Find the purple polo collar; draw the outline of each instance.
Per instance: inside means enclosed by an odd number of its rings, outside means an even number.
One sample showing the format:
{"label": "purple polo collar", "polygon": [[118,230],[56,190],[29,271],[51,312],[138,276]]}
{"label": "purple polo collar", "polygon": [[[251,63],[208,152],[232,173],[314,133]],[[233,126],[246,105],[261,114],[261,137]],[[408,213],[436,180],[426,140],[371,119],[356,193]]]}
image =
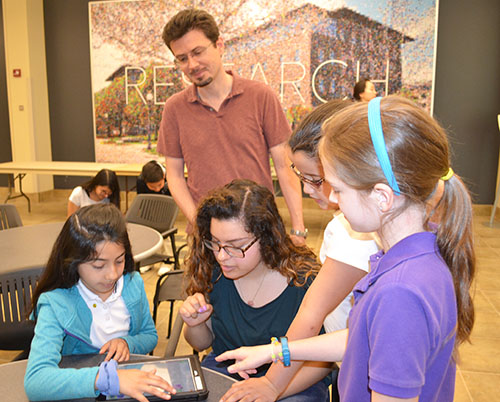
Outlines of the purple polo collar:
{"label": "purple polo collar", "polygon": [[439,253],[435,233],[429,232],[420,232],[411,235],[403,239],[389,249],[387,253],[382,250],[370,257],[370,272],[362,279],[357,283],[353,289],[354,293],[363,293],[383,275],[399,266],[402,262],[424,254],[435,253]]}

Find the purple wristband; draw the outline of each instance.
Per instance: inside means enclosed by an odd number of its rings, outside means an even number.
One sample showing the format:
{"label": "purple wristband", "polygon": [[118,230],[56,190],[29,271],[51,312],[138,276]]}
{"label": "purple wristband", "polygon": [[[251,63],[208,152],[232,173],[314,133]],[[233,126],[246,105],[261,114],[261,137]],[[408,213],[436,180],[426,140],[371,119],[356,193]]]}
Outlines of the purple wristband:
{"label": "purple wristband", "polygon": [[99,368],[99,376],[96,383],[97,388],[101,393],[105,395],[114,396],[119,395],[119,378],[117,372],[117,363],[114,359],[106,362],[102,362]]}

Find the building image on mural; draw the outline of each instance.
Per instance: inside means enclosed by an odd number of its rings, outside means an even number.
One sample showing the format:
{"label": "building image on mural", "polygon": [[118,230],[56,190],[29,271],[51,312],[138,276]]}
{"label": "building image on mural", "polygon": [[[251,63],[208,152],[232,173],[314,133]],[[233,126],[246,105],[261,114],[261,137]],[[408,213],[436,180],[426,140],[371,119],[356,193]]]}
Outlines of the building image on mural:
{"label": "building image on mural", "polygon": [[[331,99],[351,99],[354,83],[360,78],[368,78],[374,82],[379,95],[398,94],[408,97],[430,110],[432,97],[432,57],[415,57],[414,47],[421,46],[428,54],[434,39],[433,30],[423,41],[423,33],[408,34],[416,30],[397,29],[393,26],[417,26],[425,20],[429,27],[437,11],[432,0],[423,0],[428,4],[419,14],[414,11],[422,3],[414,0],[393,0],[389,2],[394,8],[387,7],[386,0],[373,0],[364,14],[356,8],[345,6],[360,0],[348,0],[336,1],[340,6],[330,7],[306,3],[295,7],[283,8],[270,17],[259,21],[243,12],[243,7],[231,9],[223,0],[224,8],[208,2],[205,8],[214,14],[225,42],[224,66],[244,77],[265,82],[278,94],[292,127],[314,107]],[[161,31],[165,22],[184,6],[177,3],[173,7],[168,0],[154,1],[113,1],[89,3],[89,14],[91,30],[91,57],[93,80],[96,160],[103,162],[143,162],[156,157],[156,143],[163,105],[168,97],[190,84],[173,63],[173,57],[161,40]],[[238,6],[252,4],[252,0],[241,1]],[[115,27],[110,22],[119,20],[119,26]],[[102,77],[97,85],[94,75]]]}
{"label": "building image on mural", "polygon": [[240,75],[265,82],[279,94],[286,111],[300,106],[311,107],[336,98],[351,98],[353,86],[360,77],[367,77],[375,82],[380,95],[400,93],[402,88],[401,69],[401,46],[413,39],[366,17],[346,8],[330,11],[309,4],[285,14],[282,21],[272,22],[242,36],[226,42],[225,63],[229,68],[233,68]]}

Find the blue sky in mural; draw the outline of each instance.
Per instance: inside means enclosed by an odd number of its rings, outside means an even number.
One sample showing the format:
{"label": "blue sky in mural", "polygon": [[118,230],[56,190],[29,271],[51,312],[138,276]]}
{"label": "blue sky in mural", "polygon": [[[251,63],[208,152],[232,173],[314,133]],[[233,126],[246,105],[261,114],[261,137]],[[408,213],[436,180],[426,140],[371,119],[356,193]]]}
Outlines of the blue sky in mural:
{"label": "blue sky in mural", "polygon": [[364,0],[345,0],[346,5],[357,10],[362,14],[367,15],[380,22],[385,22],[390,24],[390,21],[384,21],[385,16],[383,11],[395,6],[399,3],[403,3],[411,10],[420,10],[421,12],[433,7],[435,4],[435,0],[409,0],[405,1],[391,0],[368,1]]}
{"label": "blue sky in mural", "polygon": [[300,4],[311,3],[327,9],[333,9],[343,7],[347,7],[374,20],[412,37],[414,41],[404,45],[402,51],[403,81],[412,84],[430,81],[433,74],[433,61],[435,41],[436,9],[436,0],[316,0],[308,1],[299,1]]}

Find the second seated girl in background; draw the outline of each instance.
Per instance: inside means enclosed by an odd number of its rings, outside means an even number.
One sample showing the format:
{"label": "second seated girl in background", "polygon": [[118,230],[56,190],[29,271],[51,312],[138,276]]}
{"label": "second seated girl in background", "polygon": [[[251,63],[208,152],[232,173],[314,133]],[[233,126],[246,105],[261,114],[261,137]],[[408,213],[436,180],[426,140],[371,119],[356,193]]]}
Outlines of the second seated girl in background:
{"label": "second seated girl in background", "polygon": [[[186,273],[188,297],[180,308],[180,313],[186,324],[184,334],[187,341],[197,350],[205,350],[211,346],[213,351],[203,360],[202,365],[226,374],[228,363],[217,363],[214,359],[215,355],[243,345],[255,345],[267,341],[277,333],[285,334],[298,309],[306,291],[320,268],[312,251],[304,246],[295,246],[287,234],[271,191],[249,180],[235,180],[229,184],[212,192],[203,200],[198,208],[194,233]],[[303,370],[320,371],[317,383],[300,394],[291,397],[286,401],[308,401],[315,402],[328,400],[327,381],[318,381],[329,373],[330,365],[305,363]],[[283,395],[292,395],[298,391],[291,385]],[[268,366],[258,367],[257,375],[264,375]]]}
{"label": "second seated girl in background", "polygon": [[362,77],[355,85],[353,91],[353,97],[355,101],[369,102],[369,101],[377,96],[377,93],[374,84],[368,79]]}
{"label": "second seated girl in background", "polygon": [[114,171],[106,169],[102,169],[89,181],[75,188],[70,195],[68,203],[67,215],[68,217],[75,211],[84,206],[110,202],[120,209],[120,191],[118,179],[116,174]]}

